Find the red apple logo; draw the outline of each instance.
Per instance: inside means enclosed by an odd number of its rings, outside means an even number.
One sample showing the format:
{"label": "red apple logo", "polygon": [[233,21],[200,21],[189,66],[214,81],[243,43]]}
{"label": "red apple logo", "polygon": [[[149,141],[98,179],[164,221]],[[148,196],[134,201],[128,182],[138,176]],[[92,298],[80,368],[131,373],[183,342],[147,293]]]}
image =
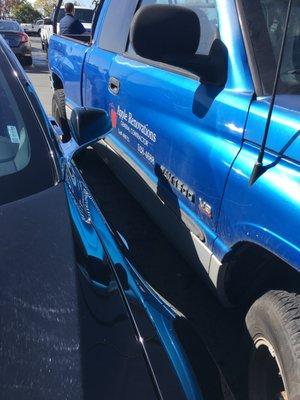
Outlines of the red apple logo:
{"label": "red apple logo", "polygon": [[118,117],[117,113],[113,107],[112,106],[110,110],[110,114],[112,126],[114,128],[118,127],[117,126],[117,121]]}

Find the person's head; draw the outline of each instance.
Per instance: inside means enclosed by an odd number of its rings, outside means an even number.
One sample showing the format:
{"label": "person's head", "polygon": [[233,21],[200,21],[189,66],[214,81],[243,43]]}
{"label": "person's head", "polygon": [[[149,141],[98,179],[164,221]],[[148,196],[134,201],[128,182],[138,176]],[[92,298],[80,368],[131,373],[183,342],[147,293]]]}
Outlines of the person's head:
{"label": "person's head", "polygon": [[73,14],[74,16],[75,12],[74,4],[69,2],[70,3],[65,3],[64,9],[65,7],[65,12],[68,14]]}

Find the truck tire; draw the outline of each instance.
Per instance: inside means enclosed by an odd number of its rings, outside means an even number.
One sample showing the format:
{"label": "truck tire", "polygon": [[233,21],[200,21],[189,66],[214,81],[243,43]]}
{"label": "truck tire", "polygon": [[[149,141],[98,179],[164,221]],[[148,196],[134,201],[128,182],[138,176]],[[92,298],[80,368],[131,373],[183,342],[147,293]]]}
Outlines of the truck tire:
{"label": "truck tire", "polygon": [[66,114],[65,103],[65,97],[64,90],[62,89],[56,89],[54,92],[52,100],[52,114],[54,118],[61,128],[63,133],[62,141],[65,142],[69,141],[71,137],[70,130]]}
{"label": "truck tire", "polygon": [[26,56],[24,59],[24,66],[32,66],[33,62],[33,60],[32,56]]}
{"label": "truck tire", "polygon": [[247,314],[246,319],[246,324],[254,344],[251,351],[249,363],[249,400],[300,400],[300,294],[293,292],[274,290],[268,292],[254,302]]}

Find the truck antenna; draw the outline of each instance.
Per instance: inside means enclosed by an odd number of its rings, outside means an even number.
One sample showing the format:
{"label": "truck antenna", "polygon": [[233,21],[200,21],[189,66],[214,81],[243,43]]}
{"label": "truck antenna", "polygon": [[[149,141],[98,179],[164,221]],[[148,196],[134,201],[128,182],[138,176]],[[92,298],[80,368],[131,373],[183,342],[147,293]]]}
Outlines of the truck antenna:
{"label": "truck antenna", "polygon": [[276,96],[280,74],[285,46],[290,17],[292,4],[293,0],[289,0],[284,29],[279,56],[273,88],[267,119],[264,131],[262,143],[260,149],[257,160],[255,164],[249,181],[249,185],[252,186],[259,177],[264,173],[265,169],[263,162],[265,151],[267,139],[268,137],[272,114]]}

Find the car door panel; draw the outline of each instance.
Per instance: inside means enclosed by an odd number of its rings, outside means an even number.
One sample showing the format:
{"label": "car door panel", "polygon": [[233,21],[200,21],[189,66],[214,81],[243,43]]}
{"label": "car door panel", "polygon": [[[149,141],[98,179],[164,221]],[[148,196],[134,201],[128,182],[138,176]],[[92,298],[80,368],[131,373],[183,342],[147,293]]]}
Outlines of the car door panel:
{"label": "car door panel", "polygon": [[[86,242],[94,245],[89,246],[89,254],[93,253],[94,249],[103,246],[109,256],[111,265],[118,282],[124,300],[136,325],[136,337],[144,348],[146,358],[149,360],[159,386],[163,399],[202,399],[204,395],[208,399],[222,398],[221,389],[221,375],[199,334],[186,318],[151,287],[137,271],[139,267],[131,263],[129,256],[123,242],[107,223],[85,184],[81,179],[77,168],[71,166],[68,174],[71,173],[70,188],[77,180],[75,193],[79,203],[85,205],[86,212],[79,212],[75,209],[76,216],[72,213],[75,220],[81,219],[77,226],[82,226],[79,231],[87,231],[86,234],[80,234],[82,238],[90,239]],[[102,274],[101,285],[94,280],[93,285],[97,294],[104,297],[109,295],[117,287],[107,283],[110,279]],[[102,321],[113,318],[110,314],[106,314],[101,304],[94,303],[93,308],[95,315],[101,316]],[[91,226],[91,221],[99,236],[101,243],[97,245]],[[105,284],[108,289],[107,294],[103,293]],[[122,352],[126,351],[125,345]],[[214,380],[214,385],[209,384]]]}
{"label": "car door panel", "polygon": [[81,354],[82,366],[82,382],[85,396],[89,399],[96,399],[100,392],[104,398],[113,399],[133,399],[138,398],[142,395],[144,399],[154,399],[156,396],[139,343],[137,339],[127,310],[124,304],[111,266],[109,257],[103,247],[98,235],[91,222],[94,218],[90,210],[90,204],[93,200],[85,186],[78,171],[69,164],[66,177],[67,189],[67,196],[73,223],[74,238],[76,245],[76,261],[79,272],[79,302]]}

